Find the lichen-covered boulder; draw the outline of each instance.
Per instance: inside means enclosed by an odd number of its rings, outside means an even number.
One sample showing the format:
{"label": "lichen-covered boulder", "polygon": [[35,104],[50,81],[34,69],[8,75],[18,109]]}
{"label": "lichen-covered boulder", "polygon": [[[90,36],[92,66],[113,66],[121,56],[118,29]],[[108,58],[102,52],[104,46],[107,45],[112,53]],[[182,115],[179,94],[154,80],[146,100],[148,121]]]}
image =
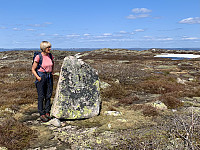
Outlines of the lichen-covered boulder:
{"label": "lichen-covered boulder", "polygon": [[97,71],[83,61],[72,56],[68,56],[70,57],[65,57],[64,61],[62,65],[59,80],[57,86],[56,93],[51,110],[51,116],[53,116],[59,119],[74,119],[89,118],[98,115],[100,112],[100,106],[101,102],[100,95],[100,83]]}

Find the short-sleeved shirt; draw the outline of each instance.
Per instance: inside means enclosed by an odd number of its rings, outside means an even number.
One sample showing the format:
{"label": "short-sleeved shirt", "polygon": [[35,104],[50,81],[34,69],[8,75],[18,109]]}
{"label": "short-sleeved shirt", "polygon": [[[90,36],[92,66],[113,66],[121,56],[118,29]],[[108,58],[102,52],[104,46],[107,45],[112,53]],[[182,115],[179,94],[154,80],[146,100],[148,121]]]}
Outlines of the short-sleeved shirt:
{"label": "short-sleeved shirt", "polygon": [[[53,54],[52,56],[52,60],[51,60],[50,55],[49,57],[49,53],[48,55],[42,55],[42,65],[40,66],[43,66],[38,69],[39,72],[46,72],[44,71],[48,72],[52,72],[53,62],[52,61],[54,59]],[[39,63],[39,55],[37,55],[34,60],[35,62]]]}

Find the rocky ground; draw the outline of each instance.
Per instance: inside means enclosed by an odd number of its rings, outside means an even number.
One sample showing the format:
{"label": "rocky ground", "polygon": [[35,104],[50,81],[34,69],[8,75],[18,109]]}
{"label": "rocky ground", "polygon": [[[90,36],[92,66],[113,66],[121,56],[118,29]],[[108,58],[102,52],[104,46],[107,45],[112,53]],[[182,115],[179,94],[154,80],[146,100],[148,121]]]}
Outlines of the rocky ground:
{"label": "rocky ground", "polygon": [[35,150],[44,149],[48,150],[81,149],[200,149],[200,88],[200,70],[199,59],[179,60],[173,60],[166,58],[155,58],[154,56],[161,53],[200,54],[198,51],[182,51],[155,49],[144,51],[131,51],[123,49],[101,49],[99,50],[79,53],[53,50],[52,53],[55,58],[54,93],[59,76],[60,67],[65,56],[72,55],[76,55],[82,59],[98,71],[101,82],[101,91],[102,107],[100,115],[89,119],[77,120],[60,120],[62,125],[58,127],[48,123],[41,123],[37,111],[37,95],[34,83],[34,78],[31,72],[32,59],[34,51],[16,51],[0,52],[0,91],[1,95],[0,100],[0,149],[22,149]]}

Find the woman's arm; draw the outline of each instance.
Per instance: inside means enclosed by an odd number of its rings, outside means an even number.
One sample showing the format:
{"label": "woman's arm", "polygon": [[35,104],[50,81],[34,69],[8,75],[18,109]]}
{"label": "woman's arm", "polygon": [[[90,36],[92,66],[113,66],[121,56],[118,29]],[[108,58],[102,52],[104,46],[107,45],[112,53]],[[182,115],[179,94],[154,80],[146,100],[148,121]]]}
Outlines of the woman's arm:
{"label": "woman's arm", "polygon": [[32,71],[33,75],[37,78],[38,81],[41,81],[41,77],[37,75],[39,74],[36,73],[36,69],[38,65],[38,63],[34,61],[33,65],[32,66]]}

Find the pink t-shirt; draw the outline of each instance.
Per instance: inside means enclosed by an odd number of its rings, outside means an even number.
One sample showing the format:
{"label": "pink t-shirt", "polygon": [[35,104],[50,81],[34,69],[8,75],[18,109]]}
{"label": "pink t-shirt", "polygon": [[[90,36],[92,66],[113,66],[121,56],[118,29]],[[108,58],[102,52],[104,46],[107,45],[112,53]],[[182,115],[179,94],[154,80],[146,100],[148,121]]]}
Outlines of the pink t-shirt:
{"label": "pink t-shirt", "polygon": [[[52,72],[52,70],[53,64],[51,59],[49,55],[49,53],[46,57],[46,55],[42,55],[42,65],[41,66],[43,67],[39,67],[41,68],[37,70],[40,72],[46,72],[44,71],[48,72]],[[37,55],[34,60],[35,62],[39,63],[39,55]],[[53,55],[52,58],[53,59],[54,59]]]}

